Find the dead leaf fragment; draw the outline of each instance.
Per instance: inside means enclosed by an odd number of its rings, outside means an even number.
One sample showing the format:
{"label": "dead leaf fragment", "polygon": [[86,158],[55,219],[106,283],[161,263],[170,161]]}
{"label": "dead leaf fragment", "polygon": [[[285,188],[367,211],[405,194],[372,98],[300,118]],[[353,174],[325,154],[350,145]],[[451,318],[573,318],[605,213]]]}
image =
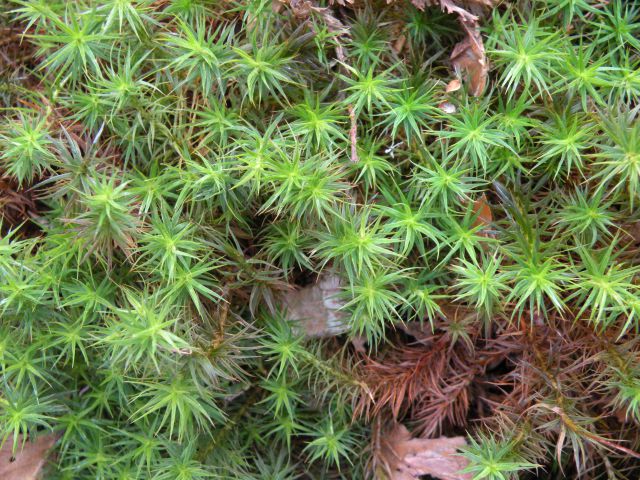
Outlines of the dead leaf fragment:
{"label": "dead leaf fragment", "polygon": [[473,209],[476,217],[473,223],[473,227],[482,227],[482,228],[479,234],[486,237],[493,236],[491,232],[491,225],[493,221],[493,218],[490,206],[487,198],[484,193],[481,197],[474,201]]}
{"label": "dead leaf fragment", "polygon": [[404,425],[396,423],[390,431],[380,437],[380,454],[382,462],[385,466],[387,480],[415,480],[426,474],[438,480],[469,480],[473,477],[469,474],[460,473],[468,464],[467,460],[459,454],[458,450],[467,444],[465,438],[461,436],[455,437],[443,437],[432,439],[412,438],[411,434]]}
{"label": "dead leaf fragment", "polygon": [[[429,6],[439,6],[445,13],[458,15],[462,19],[466,21],[478,21],[478,16],[466,9],[470,7],[473,12],[480,11],[482,7],[492,7],[496,0],[412,0],[411,3],[418,9],[423,10]],[[391,3],[395,0],[387,0],[387,3]],[[460,5],[461,3],[464,7]]]}
{"label": "dead leaf fragment", "polygon": [[403,49],[406,43],[406,37],[404,34],[400,34],[393,43],[392,47],[395,52],[399,54]]}
{"label": "dead leaf fragment", "polygon": [[304,18],[308,17],[311,13],[314,6],[311,1],[307,0],[289,0],[289,4],[295,17],[300,18]]}
{"label": "dead leaf fragment", "polygon": [[[451,62],[456,73],[465,77],[469,85],[469,90],[472,95],[477,96],[481,95],[486,85],[488,70],[488,63],[479,29],[479,16],[474,13],[480,14],[483,7],[492,7],[495,2],[494,0],[412,0],[412,4],[422,11],[427,6],[434,6],[439,5],[442,11],[449,14],[457,15],[460,23],[466,34],[465,39],[456,45],[451,55]],[[447,88],[447,92],[453,91],[448,88],[455,86],[454,79]]]}
{"label": "dead leaf fragment", "polygon": [[466,79],[469,85],[469,91],[472,95],[477,96],[481,95],[486,85],[488,72],[488,63],[479,29],[477,22],[469,23],[461,19],[461,22],[467,34],[464,40],[456,44],[451,55],[451,61],[454,69],[458,75],[463,75]]}
{"label": "dead leaf fragment", "polygon": [[458,79],[452,79],[448,84],[445,89],[446,93],[454,92],[460,89],[461,87],[461,81]]}
{"label": "dead leaf fragment", "polygon": [[[479,16],[472,12],[481,13],[482,7],[492,7],[496,0],[412,0],[412,4],[418,9],[423,10],[429,6],[439,6],[445,13],[457,15],[461,25],[466,33],[465,39],[456,45],[451,55],[451,60],[454,70],[465,78],[469,85],[469,90],[472,95],[477,96],[481,95],[486,85],[488,70],[488,63],[479,29]],[[303,19],[309,17],[313,11],[320,15],[330,31],[345,35],[349,33],[342,23],[331,14],[331,9],[317,6],[313,0],[278,0],[289,5],[295,17]],[[402,50],[406,39],[400,35],[394,43],[393,47],[397,53]],[[330,5],[337,4],[343,6],[347,4],[353,4],[353,0],[330,0]],[[339,43],[336,52],[338,60],[343,62],[345,58],[342,47]],[[452,88],[457,85],[454,80],[447,86]],[[395,0],[387,0],[387,3],[391,3]]]}
{"label": "dead leaf fragment", "polygon": [[479,17],[473,14],[461,7],[457,5],[455,1],[451,0],[439,0],[440,6],[443,11],[449,14],[454,14],[458,15],[461,21],[464,22],[476,23]]}
{"label": "dead leaf fragment", "polygon": [[[412,0],[411,2],[414,6],[420,10],[424,10],[426,6],[431,5],[431,3],[427,0]],[[387,0],[387,3],[391,3],[391,0]]]}
{"label": "dead leaf fragment", "polygon": [[288,4],[290,7],[295,17],[299,19],[306,19],[313,13],[317,13],[330,31],[342,34],[348,33],[348,29],[342,22],[332,15],[332,9],[324,7],[319,7],[314,0],[279,0],[280,4]]}
{"label": "dead leaf fragment", "polygon": [[[46,461],[48,451],[54,444],[57,437],[54,435],[41,435],[34,442],[26,441],[22,449],[18,451],[13,456],[12,452],[13,438],[11,435],[0,450],[0,479],[5,480],[35,480],[40,478],[41,471]],[[22,439],[19,439],[18,445],[22,444]]]}
{"label": "dead leaf fragment", "polygon": [[344,303],[336,296],[341,292],[339,276],[330,274],[325,274],[320,276],[315,284],[287,293],[283,300],[287,308],[287,318],[298,326],[306,336],[317,337],[335,336],[346,331],[347,326],[344,320],[344,313],[340,310]]}

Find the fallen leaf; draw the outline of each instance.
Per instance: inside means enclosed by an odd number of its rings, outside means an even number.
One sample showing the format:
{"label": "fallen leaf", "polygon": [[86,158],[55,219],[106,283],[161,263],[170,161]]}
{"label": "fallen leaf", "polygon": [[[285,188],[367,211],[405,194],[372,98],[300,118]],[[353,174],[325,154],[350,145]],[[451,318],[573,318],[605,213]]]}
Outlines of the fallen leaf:
{"label": "fallen leaf", "polygon": [[400,34],[393,43],[392,47],[395,52],[399,54],[403,49],[406,43],[406,37],[404,34]]}
{"label": "fallen leaf", "polygon": [[348,32],[347,27],[342,22],[332,15],[332,9],[324,7],[319,7],[314,0],[278,0],[280,4],[288,4],[296,18],[302,19],[306,19],[313,13],[317,13],[326,25],[330,32],[336,32],[340,34],[344,34]]}
{"label": "fallen leaf", "polygon": [[457,5],[455,1],[451,0],[438,0],[440,6],[443,11],[450,14],[454,14],[458,15],[461,21],[474,23],[478,21],[478,16],[473,14],[461,7]]}
{"label": "fallen leaf", "polygon": [[275,13],[280,13],[280,10],[281,12],[283,6],[284,6],[282,2],[278,0],[272,0],[272,11]]}
{"label": "fallen leaf", "polygon": [[488,237],[493,236],[491,232],[491,226],[493,219],[491,209],[485,194],[484,193],[481,197],[474,201],[474,207],[473,205],[474,213],[477,215],[473,223],[473,227],[483,226],[480,235]]}
{"label": "fallen leaf", "polygon": [[[466,35],[464,40],[456,44],[451,55],[451,60],[454,70],[465,77],[469,85],[469,92],[475,96],[481,95],[486,85],[488,72],[488,63],[478,25],[479,17],[459,4],[469,5],[472,10],[480,12],[481,8],[493,6],[495,0],[412,0],[412,4],[418,9],[423,10],[429,6],[439,6],[445,13],[457,15]],[[331,14],[329,9],[316,6],[313,0],[278,0],[289,4],[295,16],[299,18],[306,18],[313,12],[319,13],[330,31],[346,34],[345,26]],[[401,51],[405,41],[400,36],[393,46],[396,52]],[[353,3],[353,0],[330,0],[330,5],[337,4],[343,6]],[[344,55],[341,47],[336,49],[338,61],[344,61]],[[449,83],[448,88],[456,85],[455,80]],[[395,0],[387,0],[387,3],[391,3]],[[457,90],[459,87],[448,91]]]}
{"label": "fallen leaf", "polygon": [[454,92],[460,89],[461,87],[461,81],[458,79],[453,79],[447,84],[446,89],[445,88],[446,93]]}
{"label": "fallen leaf", "polygon": [[411,434],[404,425],[396,423],[392,429],[381,436],[379,456],[384,468],[387,480],[415,480],[426,474],[438,480],[469,480],[473,477],[469,474],[460,473],[468,464],[467,460],[459,454],[458,450],[467,444],[465,438],[461,436],[455,437],[443,437],[432,439],[412,438]]}
{"label": "fallen leaf", "polygon": [[[475,96],[481,95],[486,85],[488,70],[488,63],[479,29],[479,16],[460,5],[469,5],[472,10],[479,13],[483,7],[493,7],[495,0],[412,0],[412,4],[421,10],[428,6],[434,6],[439,5],[443,12],[457,15],[460,23],[466,34],[465,38],[455,46],[451,56],[451,60],[454,70],[459,74],[463,74],[468,82],[470,93]],[[457,85],[454,80],[447,86],[447,92],[456,90],[460,87],[452,88]]]}
{"label": "fallen leaf", "polygon": [[289,4],[295,17],[300,18],[305,18],[309,16],[313,10],[314,6],[310,0],[289,0]]}
{"label": "fallen leaf", "polygon": [[345,316],[341,309],[344,304],[337,296],[341,292],[339,276],[329,274],[325,274],[320,276],[315,284],[287,293],[283,300],[287,308],[287,318],[296,324],[301,331],[308,336],[315,337],[335,336],[346,331],[348,327],[344,321]]}
{"label": "fallen leaf", "polygon": [[[411,2],[414,6],[420,10],[424,10],[426,6],[432,5],[430,4],[432,3],[428,0],[412,0]],[[391,0],[387,0],[387,3],[391,3]]]}
{"label": "fallen leaf", "polygon": [[[46,461],[48,452],[55,442],[57,437],[54,435],[41,435],[34,442],[26,441],[21,449],[12,455],[13,436],[10,436],[0,450],[0,479],[5,480],[35,480],[40,478],[41,471]],[[21,437],[18,444],[22,444]]]}
{"label": "fallen leaf", "polygon": [[454,69],[458,75],[464,75],[469,85],[469,92],[475,96],[479,96],[483,92],[486,85],[488,72],[488,63],[478,25],[476,21],[470,22],[464,21],[461,17],[461,22],[467,34],[464,40],[456,44],[451,55],[451,61]]}

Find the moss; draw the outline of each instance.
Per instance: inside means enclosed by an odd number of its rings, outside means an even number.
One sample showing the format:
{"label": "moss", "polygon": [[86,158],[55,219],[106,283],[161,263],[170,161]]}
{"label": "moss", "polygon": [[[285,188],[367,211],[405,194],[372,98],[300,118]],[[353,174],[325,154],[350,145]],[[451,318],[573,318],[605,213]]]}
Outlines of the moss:
{"label": "moss", "polygon": [[[49,478],[239,478],[363,478],[389,461],[375,446],[391,419],[407,423],[417,435],[470,435],[464,455],[475,478],[502,479],[560,471],[571,477],[638,475],[638,304],[637,198],[640,193],[640,50],[640,9],[629,2],[554,1],[510,2],[485,10],[477,25],[467,11],[463,30],[456,14],[399,0],[359,6],[254,0],[239,2],[117,0],[15,1],[1,7],[0,70],[0,207],[3,236],[0,240],[0,437],[59,432]],[[321,271],[337,279],[340,336],[305,335],[302,325],[291,325],[285,308],[287,291],[316,282]]]}

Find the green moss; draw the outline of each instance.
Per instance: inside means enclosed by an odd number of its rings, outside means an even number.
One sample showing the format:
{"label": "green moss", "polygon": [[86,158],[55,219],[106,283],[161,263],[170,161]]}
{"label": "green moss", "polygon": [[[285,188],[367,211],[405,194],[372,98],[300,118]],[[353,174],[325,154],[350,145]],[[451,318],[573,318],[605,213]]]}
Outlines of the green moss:
{"label": "green moss", "polygon": [[[14,1],[0,8],[12,73],[0,62],[0,212],[3,218],[0,246],[0,437],[17,450],[21,434],[32,436],[52,430],[60,433],[48,478],[100,479],[301,478],[364,478],[385,453],[368,446],[392,416],[423,432],[450,436],[466,431],[471,439],[464,454],[474,479],[508,479],[537,471],[637,476],[640,468],[631,451],[639,446],[638,252],[636,227],[640,189],[640,8],[619,0],[609,2],[540,0],[499,5],[480,19],[489,68],[486,91],[474,98],[465,78],[461,89],[445,92],[453,74],[449,54],[465,35],[456,18],[433,7],[421,12],[407,1],[373,2],[368,6],[304,10],[300,3],[124,0]],[[288,324],[282,300],[289,288],[309,285],[324,271],[338,275],[344,335],[322,339],[305,337],[304,326]],[[442,349],[441,363],[414,360]]]}

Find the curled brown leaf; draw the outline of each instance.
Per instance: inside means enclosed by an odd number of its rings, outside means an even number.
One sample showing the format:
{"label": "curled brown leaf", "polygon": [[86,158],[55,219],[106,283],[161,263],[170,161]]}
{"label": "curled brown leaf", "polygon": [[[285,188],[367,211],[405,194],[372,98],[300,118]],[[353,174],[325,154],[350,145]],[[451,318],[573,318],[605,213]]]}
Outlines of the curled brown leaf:
{"label": "curled brown leaf", "polygon": [[461,19],[461,23],[465,29],[466,37],[454,47],[451,57],[452,66],[457,74],[465,77],[469,87],[469,91],[472,95],[477,96],[481,95],[485,88],[489,69],[484,47],[477,22],[469,23]]}

